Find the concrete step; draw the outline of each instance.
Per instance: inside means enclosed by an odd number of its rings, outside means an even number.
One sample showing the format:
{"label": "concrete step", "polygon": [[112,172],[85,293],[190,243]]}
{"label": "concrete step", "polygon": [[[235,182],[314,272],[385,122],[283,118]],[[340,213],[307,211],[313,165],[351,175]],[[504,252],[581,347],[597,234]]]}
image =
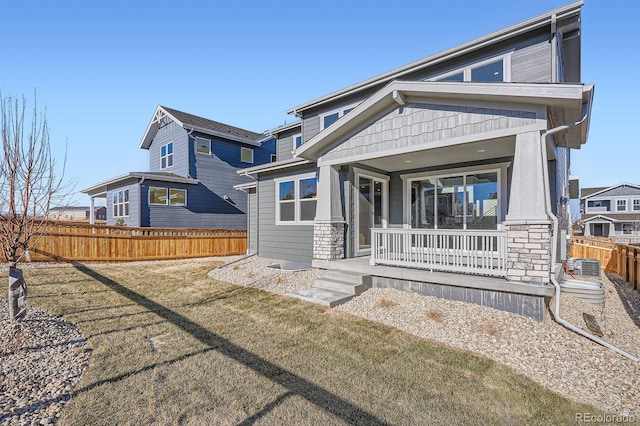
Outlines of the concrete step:
{"label": "concrete step", "polygon": [[312,287],[285,294],[288,296],[330,307],[336,306],[349,300],[354,297],[354,295],[322,288]]}
{"label": "concrete step", "polygon": [[320,274],[320,278],[329,280],[338,281],[349,283],[371,285],[372,281],[371,275],[355,272],[351,272],[335,270],[322,270]]}
{"label": "concrete step", "polygon": [[340,281],[332,279],[327,279],[322,276],[316,280],[314,284],[314,288],[321,288],[335,291],[352,295],[356,296],[361,294],[365,291],[372,287],[371,285],[361,284],[356,284],[356,283]]}

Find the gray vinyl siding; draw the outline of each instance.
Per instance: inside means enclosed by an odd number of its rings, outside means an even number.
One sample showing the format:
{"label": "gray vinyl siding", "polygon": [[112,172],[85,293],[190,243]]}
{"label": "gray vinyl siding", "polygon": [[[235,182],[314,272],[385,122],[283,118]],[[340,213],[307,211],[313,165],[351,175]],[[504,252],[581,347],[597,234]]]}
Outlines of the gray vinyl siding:
{"label": "gray vinyl siding", "polygon": [[277,156],[277,161],[287,160],[293,158],[292,152],[294,148],[293,141],[293,136],[301,134],[301,127],[295,128],[278,134],[276,154]]}
{"label": "gray vinyl siding", "polygon": [[593,199],[599,199],[609,197],[614,197],[635,196],[640,196],[640,189],[632,187],[624,186],[619,186],[612,189],[593,196]]}
{"label": "gray vinyl siding", "polygon": [[[507,43],[501,43],[489,49],[477,51],[472,54],[446,62],[399,77],[398,79],[412,81],[427,80],[444,73],[465,67],[490,58],[511,53],[511,82],[551,82],[552,77],[552,51],[550,42],[551,36],[544,31],[539,31],[524,38],[518,38]],[[353,96],[324,104],[320,108],[305,110],[302,124],[304,141],[308,140],[317,134],[322,130],[321,118],[324,114],[361,102],[389,83],[383,83]]]}
{"label": "gray vinyl siding", "polygon": [[511,78],[512,82],[524,82],[528,83],[543,82],[551,82],[552,78],[552,50],[550,42],[546,39],[537,43],[515,50],[511,57]]}
{"label": "gray vinyl siding", "polygon": [[258,203],[257,188],[251,188],[247,190],[248,204],[248,253],[258,253]]}
{"label": "gray vinyl siding", "polygon": [[129,191],[129,215],[124,217],[123,218],[126,226],[136,227],[140,226],[140,200],[137,180],[132,180],[131,182],[107,188],[106,209],[107,225],[113,226],[118,218],[113,216],[113,199],[114,193],[128,189]]}
{"label": "gray vinyl siding", "polygon": [[[187,143],[187,132],[182,127],[177,125],[174,121],[159,129],[149,148],[149,171],[154,172],[170,172],[182,176],[186,176],[189,172],[189,147]],[[161,147],[172,142],[173,144],[173,166],[161,169]]]}
{"label": "gray vinyl siding", "polygon": [[261,175],[258,184],[259,223],[258,238],[258,253],[262,257],[300,262],[311,263],[313,252],[313,225],[276,225],[276,191],[274,179],[285,177],[295,178],[297,175],[317,171],[315,167],[284,174]]}

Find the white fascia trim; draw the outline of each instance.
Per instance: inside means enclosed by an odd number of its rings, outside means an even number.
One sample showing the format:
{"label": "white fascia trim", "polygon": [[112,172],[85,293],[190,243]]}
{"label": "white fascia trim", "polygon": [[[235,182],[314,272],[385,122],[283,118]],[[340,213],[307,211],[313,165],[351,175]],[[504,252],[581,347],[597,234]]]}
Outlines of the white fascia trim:
{"label": "white fascia trim", "polygon": [[264,132],[270,135],[275,135],[283,132],[289,130],[293,129],[297,127],[302,127],[302,121],[300,120],[295,122],[277,127],[273,129],[268,130]]}
{"label": "white fascia trim", "polygon": [[258,147],[261,146],[260,142],[248,139],[227,133],[221,132],[216,131],[204,128],[186,124],[188,125],[183,125],[183,128],[188,131],[191,130],[201,133],[226,139]]}
{"label": "white fascia trim", "polygon": [[346,88],[288,110],[287,114],[294,114],[299,115],[301,111],[317,106],[328,101],[332,101],[349,95],[357,91],[364,90],[372,86],[399,78],[407,74],[445,61],[502,41],[550,24],[554,20],[559,20],[579,12],[583,4],[582,0],[566,6],[553,10],[530,19],[444,51],[382,74]]}
{"label": "white fascia trim", "polygon": [[[175,122],[180,126],[183,127],[183,123],[163,108],[162,106],[158,105],[140,143],[139,148],[144,149],[148,149],[153,138],[149,136],[151,132],[157,132],[158,128],[158,120],[163,118],[159,113],[165,114],[163,116],[168,116]],[[157,127],[154,129],[154,125]]]}
{"label": "white fascia trim", "polygon": [[257,187],[257,183],[256,181],[252,181],[254,182],[250,182],[241,184],[234,185],[233,187],[235,190],[239,190],[244,191],[244,190]]}
{"label": "white fascia trim", "polygon": [[245,175],[273,171],[283,169],[294,166],[303,165],[311,163],[312,161],[306,159],[300,158],[293,158],[291,159],[283,160],[279,162],[273,163],[268,163],[261,165],[253,167],[237,170],[237,174],[241,175]]}
{"label": "white fascia trim", "polygon": [[[121,175],[111,179],[99,183],[91,187],[84,189],[79,192],[83,193],[88,194],[96,190],[116,183],[130,179],[139,178],[135,173],[126,173],[128,174]],[[104,191],[106,192],[106,188]]]}

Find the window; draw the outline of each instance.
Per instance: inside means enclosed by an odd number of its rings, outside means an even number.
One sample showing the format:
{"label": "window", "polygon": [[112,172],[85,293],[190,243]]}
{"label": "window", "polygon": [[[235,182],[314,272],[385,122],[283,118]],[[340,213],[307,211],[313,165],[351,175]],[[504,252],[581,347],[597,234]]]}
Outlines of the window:
{"label": "window", "polygon": [[253,149],[241,147],[241,161],[247,163],[253,163]]}
{"label": "window", "polygon": [[186,190],[180,189],[175,189],[171,188],[173,189],[169,189],[169,204],[173,206],[185,206],[186,204]]}
{"label": "window", "polygon": [[129,189],[117,191],[113,192],[113,217],[124,217],[129,216]]}
{"label": "window", "polygon": [[182,189],[169,188],[155,187],[149,187],[149,205],[161,205],[182,206],[186,206],[186,190]]}
{"label": "window", "polygon": [[340,118],[348,113],[353,110],[356,106],[350,106],[350,107],[336,111],[331,112],[322,116],[321,115],[322,130],[328,127],[335,122]]}
{"label": "window", "polygon": [[173,165],[173,143],[171,142],[161,147],[161,166],[160,164],[161,169],[163,169],[174,166]]}
{"label": "window", "polygon": [[302,144],[302,136],[299,134],[293,136],[293,149],[295,149],[301,146]]}
{"label": "window", "polygon": [[626,211],[626,199],[616,200],[616,211]]}
{"label": "window", "polygon": [[407,187],[410,192],[409,201],[410,223],[412,228],[439,229],[497,229],[499,213],[499,178],[500,174],[498,170],[483,171],[434,176],[418,176],[408,180]]}
{"label": "window", "polygon": [[167,205],[167,188],[151,187],[149,189],[149,205]]}
{"label": "window", "polygon": [[211,140],[206,138],[196,137],[195,140],[196,148],[196,152],[199,153],[208,155],[211,154]]}
{"label": "window", "polygon": [[271,162],[276,162],[277,160],[277,156],[275,154],[271,154]]}
{"label": "window", "polygon": [[631,235],[633,232],[633,224],[629,223],[623,223],[622,226],[622,233],[625,235]]}
{"label": "window", "polygon": [[640,211],[640,199],[634,199],[633,202],[633,210],[636,211]]}
{"label": "window", "polygon": [[276,224],[288,224],[311,223],[315,216],[317,200],[317,179],[315,174],[311,174],[298,177],[294,179],[280,180],[276,181],[277,190],[276,199]]}
{"label": "window", "polygon": [[498,58],[494,58],[466,66],[461,69],[454,70],[429,79],[431,81],[450,81],[461,82],[465,81],[482,82],[506,82],[510,81],[510,55],[508,54]]}

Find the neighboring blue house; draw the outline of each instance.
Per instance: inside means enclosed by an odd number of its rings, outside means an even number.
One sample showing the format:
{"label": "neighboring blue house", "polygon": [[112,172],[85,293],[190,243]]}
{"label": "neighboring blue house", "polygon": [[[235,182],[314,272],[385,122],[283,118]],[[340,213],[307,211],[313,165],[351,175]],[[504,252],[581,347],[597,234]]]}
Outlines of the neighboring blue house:
{"label": "neighboring blue house", "polygon": [[246,183],[252,179],[237,174],[236,170],[275,161],[275,139],[272,135],[256,133],[162,106],[158,106],[140,144],[141,148],[149,151],[149,172],[131,172],[95,185],[82,191],[91,197],[92,212],[95,198],[107,198],[107,225],[113,225],[121,218],[127,226],[142,227],[219,228],[246,228],[247,198],[234,190],[234,185]]}
{"label": "neighboring blue house", "polygon": [[561,230],[570,228],[568,215],[570,151],[586,144],[594,87],[581,83],[581,2],[576,2],[380,75],[290,109],[302,121],[270,132],[279,139],[276,163],[250,167],[238,172],[256,178],[254,182],[237,187],[247,192],[250,205],[249,248],[260,256],[313,265],[324,270],[309,299],[333,305],[360,293],[345,283],[399,288],[496,307],[540,319],[545,311],[544,298],[555,294],[552,278],[560,263]]}

